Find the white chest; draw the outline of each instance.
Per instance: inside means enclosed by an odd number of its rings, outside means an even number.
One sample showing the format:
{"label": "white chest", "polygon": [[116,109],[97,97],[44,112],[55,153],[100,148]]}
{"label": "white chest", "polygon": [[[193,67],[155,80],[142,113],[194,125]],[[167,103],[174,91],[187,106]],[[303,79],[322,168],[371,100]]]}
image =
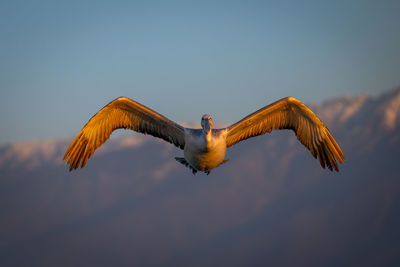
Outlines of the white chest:
{"label": "white chest", "polygon": [[207,137],[203,134],[199,135],[191,135],[187,136],[185,145],[184,154],[185,158],[190,165],[199,170],[203,171],[212,169],[218,166],[224,162],[225,155],[226,151],[226,143],[224,134],[218,135],[211,135]]}

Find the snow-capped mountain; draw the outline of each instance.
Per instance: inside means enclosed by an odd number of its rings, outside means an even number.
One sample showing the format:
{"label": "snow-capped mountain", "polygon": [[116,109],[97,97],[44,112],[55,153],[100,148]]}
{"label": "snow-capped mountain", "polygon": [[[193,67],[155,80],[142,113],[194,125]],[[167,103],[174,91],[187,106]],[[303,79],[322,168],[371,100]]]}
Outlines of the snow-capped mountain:
{"label": "snow-capped mountain", "polygon": [[353,97],[348,96],[309,106],[326,124],[342,148],[347,159],[338,174],[321,169],[319,164],[289,131],[279,131],[245,141],[229,149],[227,155],[229,162],[216,169],[208,176],[202,174],[193,176],[190,171],[175,161],[174,156],[181,156],[182,152],[169,144],[150,137],[136,134],[112,138],[94,154],[84,169],[71,172],[63,165],[62,156],[72,139],[21,142],[0,147],[0,204],[2,216],[0,223],[0,265],[59,266],[83,265],[110,266],[176,265],[191,266],[229,265],[252,266],[398,266],[400,262],[400,215],[400,89],[395,89],[373,98],[365,95]]}

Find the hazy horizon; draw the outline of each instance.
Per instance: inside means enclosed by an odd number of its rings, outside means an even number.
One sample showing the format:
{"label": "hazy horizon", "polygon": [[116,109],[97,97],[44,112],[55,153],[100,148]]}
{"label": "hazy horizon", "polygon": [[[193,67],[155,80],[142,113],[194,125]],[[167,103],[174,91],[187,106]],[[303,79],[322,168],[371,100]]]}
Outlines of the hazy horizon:
{"label": "hazy horizon", "polygon": [[[74,130],[76,131],[70,135],[53,136],[48,138],[44,137],[40,138],[30,138],[1,143],[0,142],[0,147],[15,144],[24,144],[45,142],[49,141],[66,140],[70,141],[74,139],[84,125],[98,110],[97,110],[87,118],[87,121],[83,121],[81,127]],[[355,99],[359,97],[366,97],[372,100],[377,99],[383,95],[381,94],[386,94],[400,90],[400,86],[382,92],[382,93],[377,95],[373,95],[362,93],[355,95],[340,95],[330,98],[324,99],[323,101],[306,103],[304,104],[310,105],[311,109],[319,116],[318,112],[314,108],[314,106],[318,106],[321,108],[322,104],[342,99],[343,98]],[[144,135],[140,133],[127,129],[117,129],[111,134],[110,138],[114,139],[127,136],[138,137],[140,141],[142,137],[150,139],[155,137],[148,135]],[[176,121],[180,124],[185,127],[200,129],[201,127],[200,122],[193,121]],[[237,121],[227,122],[222,121],[218,121],[214,123],[214,128],[222,128],[232,124]],[[237,119],[238,122],[242,117]],[[243,117],[249,114],[244,114]]]}

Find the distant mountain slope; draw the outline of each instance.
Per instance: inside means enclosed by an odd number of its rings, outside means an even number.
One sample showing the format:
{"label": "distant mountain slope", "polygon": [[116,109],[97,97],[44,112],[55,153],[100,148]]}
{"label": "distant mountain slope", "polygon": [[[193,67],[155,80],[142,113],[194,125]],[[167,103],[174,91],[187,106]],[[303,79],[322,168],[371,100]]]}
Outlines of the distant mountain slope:
{"label": "distant mountain slope", "polygon": [[326,123],[348,158],[338,174],[321,169],[318,163],[289,130],[276,132],[242,142],[228,150],[229,162],[214,170],[209,176],[192,174],[172,158],[183,153],[169,144],[141,135],[110,139],[89,161],[85,169],[69,172],[60,159],[71,140],[49,140],[16,143],[0,148],[0,204],[2,216],[0,223],[0,265],[58,266],[87,265],[105,266],[116,265],[128,266],[161,265],[219,266],[223,265],[258,266],[400,266],[400,160],[400,89],[395,89],[375,98],[364,96],[339,98],[308,106]]}

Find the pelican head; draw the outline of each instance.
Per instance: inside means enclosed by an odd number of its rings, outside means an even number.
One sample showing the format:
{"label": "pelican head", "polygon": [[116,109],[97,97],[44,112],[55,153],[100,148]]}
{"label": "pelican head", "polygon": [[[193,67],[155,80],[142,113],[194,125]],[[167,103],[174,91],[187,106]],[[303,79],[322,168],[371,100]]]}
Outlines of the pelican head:
{"label": "pelican head", "polygon": [[201,123],[202,128],[204,132],[208,135],[211,131],[211,129],[213,125],[212,119],[210,115],[206,114],[202,116]]}

